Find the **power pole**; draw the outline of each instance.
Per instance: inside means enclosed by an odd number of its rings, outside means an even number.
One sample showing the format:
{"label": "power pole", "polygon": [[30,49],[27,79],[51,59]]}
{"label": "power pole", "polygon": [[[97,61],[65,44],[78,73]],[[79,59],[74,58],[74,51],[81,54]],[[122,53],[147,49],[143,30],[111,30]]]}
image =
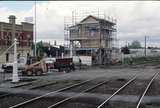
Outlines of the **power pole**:
{"label": "power pole", "polygon": [[[99,50],[100,48],[99,57],[99,64],[102,65],[102,54],[101,49],[102,51],[102,44],[101,46],[102,41],[101,43],[102,39],[101,34],[101,24],[100,27],[100,33],[99,31],[100,39],[100,44],[99,42],[100,46]],[[99,11],[98,14],[99,16]]]}
{"label": "power pole", "polygon": [[70,41],[70,56],[72,59],[73,55],[73,43],[74,42]]}
{"label": "power pole", "polygon": [[[70,56],[72,59],[73,55],[73,41],[70,41]],[[74,11],[72,11],[72,27],[74,24]]]}
{"label": "power pole", "polygon": [[34,24],[35,29],[35,51],[34,56],[37,56],[36,49],[37,49],[36,40],[37,37],[36,36],[37,35],[36,30],[37,32],[36,23],[36,0],[35,1],[35,26]]}
{"label": "power pole", "polygon": [[145,35],[145,48],[144,53],[146,57],[146,39],[147,37]]}
{"label": "power pole", "polygon": [[51,57],[51,45],[49,40],[49,49],[48,47],[49,51],[49,57]]}

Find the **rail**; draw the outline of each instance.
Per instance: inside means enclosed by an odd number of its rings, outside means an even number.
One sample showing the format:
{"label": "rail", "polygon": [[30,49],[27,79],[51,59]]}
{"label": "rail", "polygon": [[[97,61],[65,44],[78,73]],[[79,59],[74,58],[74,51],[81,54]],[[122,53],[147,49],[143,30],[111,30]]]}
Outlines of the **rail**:
{"label": "rail", "polygon": [[96,85],[85,90],[75,95],[65,99],[54,104],[48,107],[49,108],[58,107],[56,106],[60,105],[69,100],[79,96],[83,93],[87,92],[94,89],[95,88],[104,84],[108,82],[108,80],[106,81],[104,81]]}
{"label": "rail", "polygon": [[[121,87],[108,98],[97,107],[97,108],[101,108],[113,97],[123,89],[133,81],[136,79],[136,76],[134,77],[130,80],[124,85]],[[136,108],[140,108],[139,107],[144,96],[149,88],[153,81],[159,73],[158,71],[157,73],[155,73],[150,81],[144,91],[138,102],[138,105],[137,103]]]}
{"label": "rail", "polygon": [[139,108],[140,105],[143,99],[143,98],[147,92],[152,83],[154,79],[158,76],[159,72],[155,73],[154,75],[147,86],[142,95],[140,99],[139,100],[138,104],[137,104],[136,108]]}
{"label": "rail", "polygon": [[[27,105],[29,103],[33,102],[46,96],[51,94],[55,94],[55,96],[57,92],[61,92],[72,88],[86,83],[92,81],[105,75],[104,73],[103,75],[101,75],[91,79],[78,83],[72,85],[68,87],[63,88],[55,91],[51,92],[45,94],[31,99],[26,101],[10,107],[11,108],[17,108],[22,106],[23,105]],[[59,101],[54,104],[51,105],[47,108],[51,108],[56,107],[64,103],[65,102],[81,95],[83,95],[84,92],[87,92],[94,89],[95,88],[104,84],[107,83],[108,80],[104,81],[102,83],[102,81],[95,85],[80,92],[75,95],[64,99]],[[123,85],[117,90],[108,98],[97,107],[97,108],[101,108],[112,98],[116,95],[122,90],[128,86],[132,82],[137,78],[137,75],[136,75],[133,77]],[[140,97],[137,103],[136,108],[140,108],[139,107],[144,97],[151,85],[154,79],[158,76],[159,72],[156,72],[151,78],[151,79],[147,85],[144,91]]]}
{"label": "rail", "polygon": [[51,94],[56,94],[56,93],[64,91],[72,88],[83,84],[91,81],[104,76],[105,74],[101,75],[100,75],[96,77],[82,82],[75,84],[72,85],[58,90],[51,92],[45,94],[31,99],[23,102],[10,107],[8,108],[17,108],[27,104],[35,101],[42,98]]}
{"label": "rail", "polygon": [[101,108],[104,104],[105,106],[105,102],[106,103],[119,92],[123,89],[129,84],[136,79],[137,76],[135,76],[132,78],[126,83],[115,92],[107,99],[98,106],[97,108]]}
{"label": "rail", "polygon": [[2,95],[1,93],[0,98],[6,97],[4,96],[9,96],[11,94],[5,93],[3,94]]}

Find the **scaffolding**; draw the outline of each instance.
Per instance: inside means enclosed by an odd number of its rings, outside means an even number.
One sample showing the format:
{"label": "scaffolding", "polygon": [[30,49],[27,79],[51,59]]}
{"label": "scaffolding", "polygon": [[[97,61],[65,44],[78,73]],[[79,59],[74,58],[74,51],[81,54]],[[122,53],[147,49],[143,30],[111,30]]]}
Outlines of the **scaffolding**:
{"label": "scaffolding", "polygon": [[[104,11],[100,11],[98,8],[97,10],[87,11],[88,10],[84,10],[76,11],[78,10],[72,11],[72,15],[64,18],[64,34],[65,46],[69,48],[70,49],[72,45],[73,51],[78,49],[75,48],[80,48],[86,50],[90,50],[91,52],[90,54],[92,55],[92,49],[96,49],[99,50],[104,49],[104,52],[111,52],[111,50],[117,47],[117,34],[116,36],[117,28],[116,26],[117,20],[111,17],[107,16],[106,15]],[[99,19],[101,23],[99,23],[98,27],[97,25],[86,24],[84,25],[80,22],[89,16],[93,16],[98,19]],[[88,33],[79,31],[80,30],[79,28],[85,28],[89,26],[89,27],[91,27],[86,29],[99,30],[99,32],[95,32],[93,33],[89,31]],[[108,29],[108,33],[106,35],[106,32],[101,32],[103,31],[107,31]],[[104,55],[103,54],[102,55],[100,50],[100,56]],[[71,32],[72,30],[72,26],[73,28],[73,32]],[[106,45],[102,44],[104,43],[108,45]],[[77,28],[75,27],[80,27],[78,28]],[[99,42],[97,41],[98,39],[99,41]],[[100,57],[99,57],[99,58],[103,59]],[[94,47],[89,47],[92,46]],[[81,26],[78,26],[79,25]],[[105,42],[106,41],[108,42]]]}
{"label": "scaffolding", "polygon": [[[101,19],[103,19],[113,23],[115,23],[114,30],[115,28],[114,32],[112,32],[110,40],[111,42],[109,46],[112,47],[117,47],[117,36],[116,31],[117,27],[116,26],[117,20],[112,17],[106,15],[105,11],[101,11],[98,9],[94,10],[91,10],[93,11],[87,10],[76,10],[72,11],[72,15],[70,16],[65,16],[64,19],[64,38],[65,46],[67,47],[71,46],[69,44],[71,43],[69,42],[71,38],[70,39],[69,31],[69,27],[73,26],[80,23],[80,21],[87,17],[87,16],[91,15]],[[86,35],[82,36],[85,38],[83,39],[90,39],[86,37]],[[96,37],[93,39],[97,39]],[[108,29],[107,27],[106,29]],[[89,38],[89,35],[88,36]],[[82,37],[81,38],[82,40]]]}

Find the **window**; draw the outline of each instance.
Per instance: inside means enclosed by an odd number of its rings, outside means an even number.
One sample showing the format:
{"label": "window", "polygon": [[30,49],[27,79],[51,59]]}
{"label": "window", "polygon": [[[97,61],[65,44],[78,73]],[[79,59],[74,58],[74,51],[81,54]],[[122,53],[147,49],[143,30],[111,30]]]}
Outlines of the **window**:
{"label": "window", "polygon": [[9,60],[9,53],[6,53],[6,62],[10,61]]}

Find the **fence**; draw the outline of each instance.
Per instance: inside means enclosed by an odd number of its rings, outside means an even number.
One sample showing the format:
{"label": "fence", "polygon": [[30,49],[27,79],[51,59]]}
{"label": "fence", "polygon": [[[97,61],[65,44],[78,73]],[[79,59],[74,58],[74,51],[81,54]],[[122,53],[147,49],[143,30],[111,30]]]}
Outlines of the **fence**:
{"label": "fence", "polygon": [[[4,80],[5,82],[5,74],[1,68],[0,67],[0,82],[1,84]],[[1,67],[1,64],[0,66]]]}
{"label": "fence", "polygon": [[160,56],[160,50],[157,50],[147,49],[146,54],[145,56],[144,49],[131,49],[130,52],[132,53],[128,54],[121,54],[121,59],[123,64],[127,64],[126,63],[128,64],[129,63],[129,59],[130,61],[131,59],[135,61],[141,61],[142,59],[142,61],[146,59],[144,58],[151,58],[155,57],[159,58]]}

